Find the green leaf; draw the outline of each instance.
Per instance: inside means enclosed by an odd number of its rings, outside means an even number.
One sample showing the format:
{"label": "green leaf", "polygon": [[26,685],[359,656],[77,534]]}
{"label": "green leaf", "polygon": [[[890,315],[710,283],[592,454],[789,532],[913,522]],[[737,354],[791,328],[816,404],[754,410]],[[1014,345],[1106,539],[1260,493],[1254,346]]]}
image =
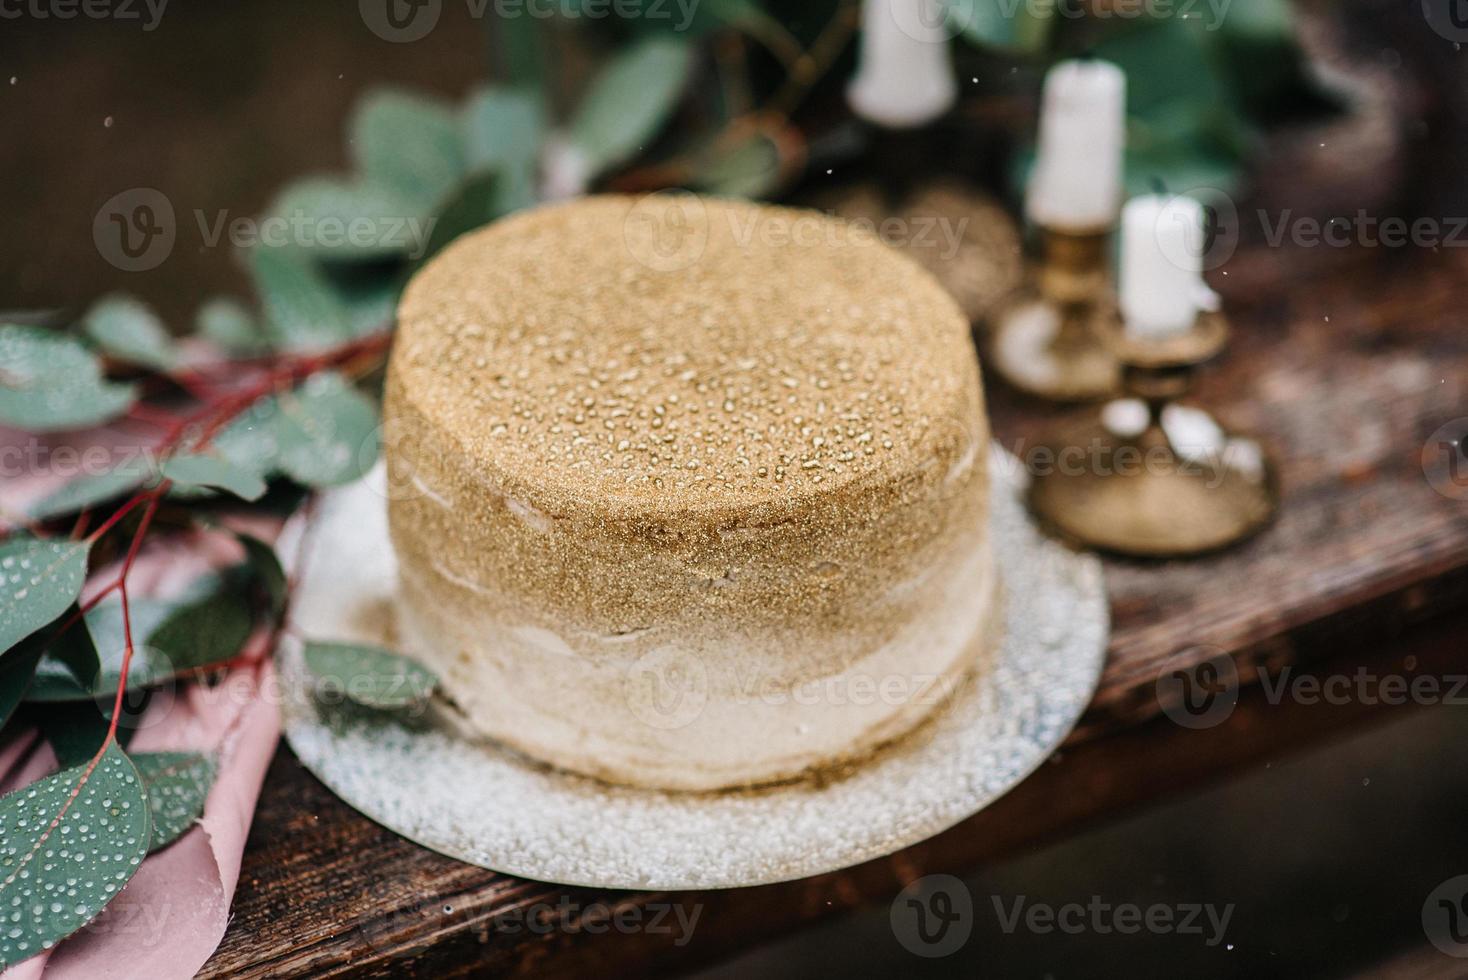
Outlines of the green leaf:
{"label": "green leaf", "polygon": [[283,190],[269,209],[271,214],[286,219],[302,229],[300,239],[291,245],[325,261],[374,262],[422,252],[427,213],[423,206],[390,187],[368,181],[348,181],[325,177],[314,177],[297,180]]}
{"label": "green leaf", "polygon": [[258,538],[240,531],[236,536],[245,550],[246,561],[255,579],[262,586],[269,601],[272,614],[277,616],[284,610],[287,598],[288,580],[274,548]]}
{"label": "green leaf", "polygon": [[200,600],[171,611],[163,621],[148,634],[147,643],[150,663],[155,664],[155,671],[165,667],[172,673],[224,663],[234,658],[243,647],[253,629],[253,615],[243,595],[223,583],[220,589]]}
{"label": "green leaf", "polygon": [[70,481],[51,494],[31,505],[28,511],[30,518],[41,521],[77,512],[120,497],[154,481],[156,476],[151,460],[142,452],[131,454],[113,469],[104,473],[80,476]]}
{"label": "green leaf", "polygon": [[[333,292],[346,308],[351,336],[355,338],[390,330],[394,323],[397,304],[410,267],[407,263],[395,263],[390,266],[334,263],[324,266],[325,277]],[[421,232],[429,237],[421,243],[416,240],[407,258],[414,261],[420,257],[419,251],[429,247],[436,219],[425,219]]]}
{"label": "green leaf", "polygon": [[126,412],[134,400],[134,387],[105,381],[97,358],[74,338],[31,327],[0,324],[0,423],[35,432],[77,429],[99,424]]}
{"label": "green leaf", "polygon": [[1006,11],[1004,3],[993,0],[950,0],[948,11],[949,22],[958,26],[964,39],[982,47],[995,48],[1017,54],[1035,54],[1045,50],[1049,43],[1056,23],[1056,4],[1018,3]]}
{"label": "green leaf", "polygon": [[424,260],[430,259],[459,236],[490,223],[514,209],[510,199],[516,195],[505,193],[509,181],[497,171],[476,176],[465,182],[436,217]]}
{"label": "green leaf", "polygon": [[163,464],[162,472],[165,477],[184,486],[222,489],[247,501],[258,500],[266,491],[266,484],[259,474],[221,457],[199,454],[179,454],[169,457]]}
{"label": "green leaf", "polygon": [[30,687],[43,651],[39,644],[23,644],[22,648],[13,651],[0,659],[0,730],[2,730],[17,708],[25,699]]}
{"label": "green leaf", "polygon": [[62,629],[79,610],[79,605],[73,604],[52,628],[48,628],[34,638],[42,639],[46,656],[49,660],[64,665],[78,685],[84,689],[89,689],[99,681],[101,670],[100,656],[89,631],[83,622],[74,622],[66,629]]}
{"label": "green leaf", "polygon": [[253,314],[236,300],[226,297],[215,297],[205,302],[198,310],[195,321],[196,329],[200,335],[227,353],[251,355],[261,353],[269,348],[261,328]]}
{"label": "green leaf", "polygon": [[264,311],[265,331],[273,347],[295,351],[327,349],[350,339],[352,330],[349,313],[321,271],[299,251],[285,248],[255,247],[248,252],[250,269]]}
{"label": "green leaf", "polygon": [[108,734],[109,722],[91,701],[52,705],[42,717],[41,728],[61,767],[66,768],[89,761],[102,745]]}
{"label": "green leaf", "polygon": [[398,90],[382,89],[368,94],[359,102],[349,127],[350,151],[357,171],[372,182],[392,190],[415,204],[421,214],[429,212],[457,183],[465,172],[458,122],[452,110],[441,102]]}
{"label": "green leaf", "polygon": [[306,486],[332,486],[358,479],[375,463],[378,451],[378,419],[374,404],[335,373],[324,372],[314,376],[292,392],[263,399],[244,412],[214,439],[214,448],[228,460],[269,473],[279,472]]}
{"label": "green leaf", "polygon": [[420,664],[402,655],[377,647],[356,644],[308,641],[303,649],[307,667],[318,681],[318,691],[343,694],[353,702],[372,708],[395,709],[421,704],[431,695],[438,683],[437,676]]}
{"label": "green leaf", "polygon": [[0,544],[0,653],[9,650],[23,639],[57,618],[78,598],[85,580],[90,547],[89,541],[59,541],[20,537]]}
{"label": "green leaf", "polygon": [[280,414],[277,421],[280,449],[279,466],[290,478],[312,487],[332,486],[350,482],[364,475],[377,460],[379,432],[378,416],[372,403],[337,374],[323,373],[312,377],[294,391],[279,397]]}
{"label": "green leaf", "polygon": [[[170,599],[131,597],[129,602],[135,646],[126,689],[131,693],[162,684],[177,675],[232,660],[249,636],[253,623],[248,601],[236,582],[228,575],[208,574],[195,581],[184,594]],[[114,694],[121,679],[121,668],[126,646],[120,598],[115,592],[87,612],[84,627],[94,642],[102,666],[91,688],[81,686],[51,650],[42,658],[26,701],[48,703],[96,699]]]}
{"label": "green leaf", "polygon": [[778,147],[767,135],[755,134],[731,149],[712,153],[702,162],[697,171],[696,182],[698,187],[718,195],[757,198],[769,194],[778,184],[780,173],[780,159]]}
{"label": "green leaf", "polygon": [[[536,200],[535,182],[539,156],[546,132],[545,114],[541,100],[535,93],[486,86],[471,94],[461,112],[467,168],[483,178],[487,172],[499,175],[493,199],[495,216],[532,205]],[[434,231],[435,240],[441,236],[446,215],[459,201],[475,195],[462,184],[442,207]],[[461,233],[462,229],[450,235],[449,239]]]}
{"label": "green leaf", "polygon": [[0,909],[5,910],[4,929],[0,929],[0,966],[11,965],[47,950],[94,918],[130,880],[147,852],[151,834],[149,808],[140,776],[114,741],[88,775],[85,765],[67,769],[0,798]]}
{"label": "green leaf", "polygon": [[120,360],[166,372],[178,364],[177,354],[170,335],[152,309],[134,298],[114,293],[99,300],[86,313],[83,322],[85,332],[107,354]]}
{"label": "green leaf", "polygon": [[594,78],[588,91],[572,117],[569,127],[571,139],[584,157],[591,172],[595,174],[624,161],[642,149],[657,132],[676,105],[684,89],[692,63],[691,48],[683,39],[654,36],[635,43],[618,55]]}
{"label": "green leaf", "polygon": [[188,830],[202,814],[205,802],[216,775],[217,766],[213,757],[199,753],[177,752],[135,753],[130,756],[144,785],[152,824],[152,834],[149,852],[158,850],[170,844]]}

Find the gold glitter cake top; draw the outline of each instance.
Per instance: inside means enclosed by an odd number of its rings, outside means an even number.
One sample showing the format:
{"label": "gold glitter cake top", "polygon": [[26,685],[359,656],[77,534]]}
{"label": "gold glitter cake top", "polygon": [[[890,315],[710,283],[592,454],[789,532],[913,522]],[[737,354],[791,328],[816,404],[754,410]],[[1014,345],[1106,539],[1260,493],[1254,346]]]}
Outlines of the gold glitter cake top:
{"label": "gold glitter cake top", "polygon": [[932,276],[870,235],[819,213],[683,195],[603,196],[528,211],[461,238],[417,275],[402,299],[393,371],[403,396],[493,475],[591,508],[628,506],[644,512],[746,505],[821,494],[860,481],[892,479],[923,465],[933,439],[948,438],[980,412],[976,363],[966,319]]}

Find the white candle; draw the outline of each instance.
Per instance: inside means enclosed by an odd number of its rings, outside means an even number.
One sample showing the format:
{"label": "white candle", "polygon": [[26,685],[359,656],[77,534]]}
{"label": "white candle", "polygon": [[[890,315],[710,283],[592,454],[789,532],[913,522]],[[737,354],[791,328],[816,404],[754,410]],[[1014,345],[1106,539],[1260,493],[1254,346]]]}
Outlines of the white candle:
{"label": "white candle", "polygon": [[1211,306],[1216,297],[1203,281],[1202,271],[1205,228],[1203,206],[1192,198],[1181,196],[1142,195],[1127,202],[1122,212],[1119,296],[1120,307],[1127,331],[1132,336],[1158,338],[1184,333],[1192,327],[1200,309]]}
{"label": "white candle", "polygon": [[864,0],[859,67],[847,90],[848,103],[859,116],[887,128],[910,128],[923,125],[947,111],[956,99],[956,83],[953,75],[949,45],[950,32],[945,21],[946,4],[939,0]]}
{"label": "white candle", "polygon": [[1046,228],[1084,230],[1112,226],[1120,203],[1125,125],[1125,75],[1117,65],[1097,60],[1075,60],[1058,63],[1046,76],[1042,96],[1036,160],[1028,186],[1027,211],[1032,221]]}

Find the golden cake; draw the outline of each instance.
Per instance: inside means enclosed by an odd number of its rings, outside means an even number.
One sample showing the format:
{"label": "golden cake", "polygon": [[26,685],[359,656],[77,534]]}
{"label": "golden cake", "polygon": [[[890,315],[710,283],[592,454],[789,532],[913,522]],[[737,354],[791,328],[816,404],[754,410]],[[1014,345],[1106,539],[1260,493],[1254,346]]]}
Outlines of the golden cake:
{"label": "golden cake", "polygon": [[385,409],[391,535],[400,566],[402,644],[440,673],[443,691],[470,729],[558,767],[636,786],[700,790],[774,782],[864,755],[918,725],[973,664],[989,622],[993,572],[987,537],[988,433],[968,321],[930,274],[865,232],[818,213],[681,195],[603,196],[527,211],[457,240],[414,277],[402,299]]}

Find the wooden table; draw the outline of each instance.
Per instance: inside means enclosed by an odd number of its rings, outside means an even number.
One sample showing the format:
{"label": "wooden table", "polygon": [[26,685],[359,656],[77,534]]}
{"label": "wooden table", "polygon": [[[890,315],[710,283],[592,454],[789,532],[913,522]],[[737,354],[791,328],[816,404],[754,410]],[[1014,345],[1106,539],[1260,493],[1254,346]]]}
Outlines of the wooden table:
{"label": "wooden table", "polygon": [[[1333,731],[1401,710],[1353,698],[1336,706],[1266,698],[1258,676],[1278,677],[1283,667],[1334,674],[1443,675],[1468,664],[1468,500],[1452,500],[1430,487],[1421,462],[1424,445],[1442,423],[1468,413],[1468,257],[1457,250],[1312,250],[1253,246],[1242,248],[1219,279],[1237,328],[1233,348],[1204,379],[1198,396],[1231,422],[1262,434],[1279,453],[1285,502],[1276,524],[1258,538],[1222,555],[1188,562],[1106,564],[1115,628],[1100,691],[1077,731],[1050,763],[999,802],[942,835],[885,859],[815,878],[753,889],[681,894],[676,900],[703,908],[691,941],[679,947],[670,932],[600,929],[609,909],[640,909],[667,896],[560,887],[489,872],[431,853],[370,822],[336,799],[282,747],[267,778],[247,850],[231,928],[204,976],[391,975],[575,975],[590,967],[673,971],[711,960],[865,902],[883,902],[916,875],[960,871],[1303,746]],[[1167,719],[1159,703],[1157,678],[1222,653],[1236,661],[1244,687],[1236,710],[1218,727],[1192,731]],[[1016,452],[1062,412],[1031,404],[993,384],[989,395],[998,438]],[[529,928],[532,915],[548,916],[546,928]]]}

